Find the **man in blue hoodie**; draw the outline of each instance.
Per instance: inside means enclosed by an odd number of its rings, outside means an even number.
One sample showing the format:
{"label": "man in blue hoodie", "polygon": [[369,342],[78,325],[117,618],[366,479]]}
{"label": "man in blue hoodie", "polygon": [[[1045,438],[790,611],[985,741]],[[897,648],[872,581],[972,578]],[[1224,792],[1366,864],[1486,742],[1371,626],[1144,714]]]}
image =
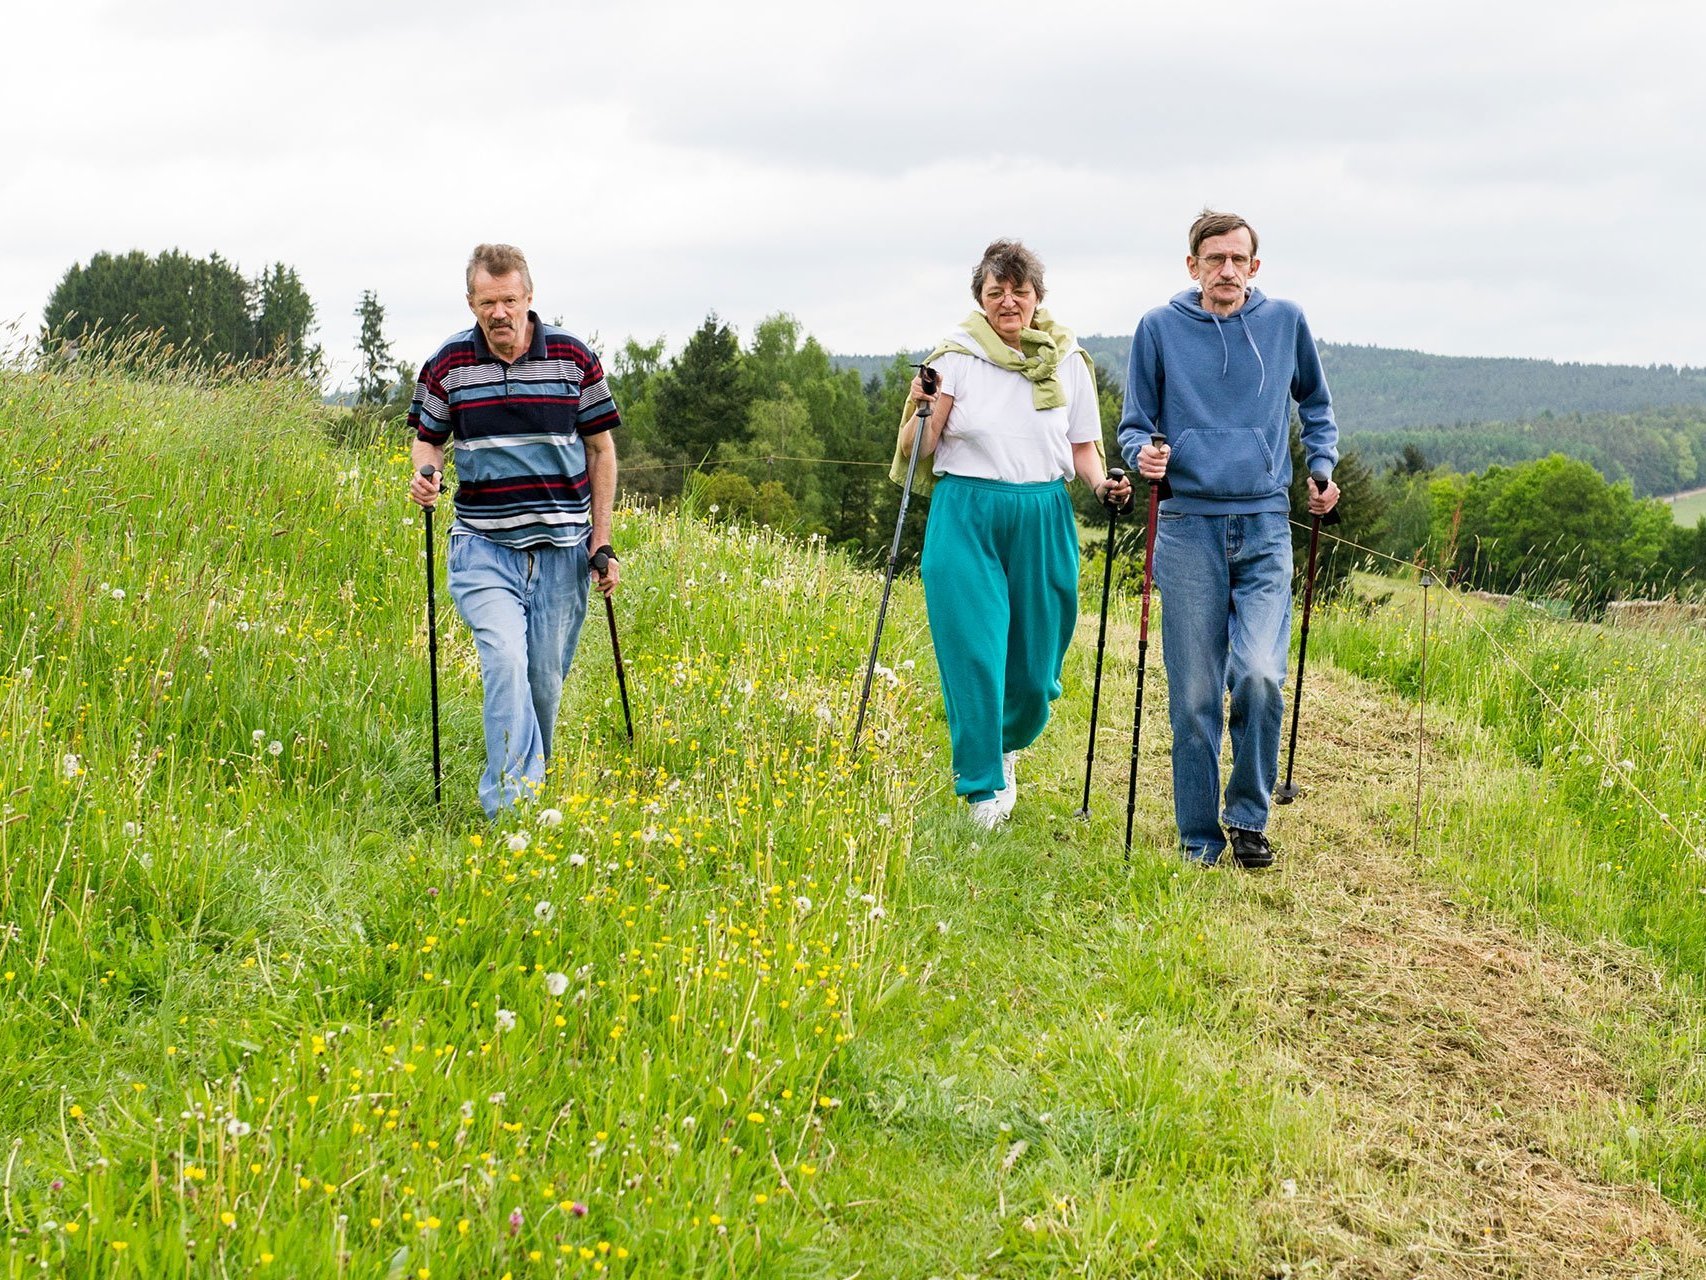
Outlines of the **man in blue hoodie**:
{"label": "man in blue hoodie", "polygon": [[[1267,298],[1251,284],[1259,269],[1256,232],[1241,216],[1205,210],[1191,226],[1186,268],[1196,284],[1142,317],[1132,342],[1119,440],[1126,461],[1151,483],[1168,482],[1171,496],[1161,502],[1154,552],[1156,583],[1162,598],[1162,643],[1169,688],[1175,814],[1185,857],[1205,866],[1216,865],[1229,843],[1236,863],[1252,870],[1271,866],[1274,856],[1265,832],[1277,772],[1290,622],[1292,563],[1288,492],[1291,476],[1288,430],[1292,401],[1297,404],[1308,471],[1329,475],[1338,458],[1337,428],[1319,355],[1302,311],[1290,302]],[[1229,691],[1232,768],[1222,803],[1219,760]],[[1329,480],[1323,492],[1309,480],[1309,510],[1323,515],[1335,505],[1340,490]]]}

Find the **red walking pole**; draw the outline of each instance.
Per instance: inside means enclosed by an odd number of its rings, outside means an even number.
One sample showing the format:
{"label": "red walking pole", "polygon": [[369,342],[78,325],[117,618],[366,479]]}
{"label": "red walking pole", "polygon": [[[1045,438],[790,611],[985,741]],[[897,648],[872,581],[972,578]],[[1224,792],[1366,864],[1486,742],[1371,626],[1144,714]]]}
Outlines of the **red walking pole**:
{"label": "red walking pole", "polygon": [[[1124,853],[1129,863],[1133,826],[1146,660],[1154,565],[1154,555],[1159,503],[1169,490],[1166,479],[1151,481],[1148,502],[1144,568],[1142,588],[1134,720],[1132,733]],[[1150,440],[1158,449],[1166,447],[1165,435],[1156,431]]]}

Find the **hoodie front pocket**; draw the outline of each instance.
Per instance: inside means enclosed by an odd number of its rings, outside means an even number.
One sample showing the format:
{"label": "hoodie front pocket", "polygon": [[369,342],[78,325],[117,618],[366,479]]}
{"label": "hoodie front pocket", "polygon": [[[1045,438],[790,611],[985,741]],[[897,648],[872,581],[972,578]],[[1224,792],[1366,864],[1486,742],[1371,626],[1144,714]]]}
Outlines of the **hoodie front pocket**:
{"label": "hoodie front pocket", "polygon": [[1258,432],[1245,428],[1220,429],[1199,428],[1184,434],[1169,467],[1176,493],[1212,498],[1251,498],[1267,496],[1273,492],[1276,484],[1273,456],[1264,437]]}

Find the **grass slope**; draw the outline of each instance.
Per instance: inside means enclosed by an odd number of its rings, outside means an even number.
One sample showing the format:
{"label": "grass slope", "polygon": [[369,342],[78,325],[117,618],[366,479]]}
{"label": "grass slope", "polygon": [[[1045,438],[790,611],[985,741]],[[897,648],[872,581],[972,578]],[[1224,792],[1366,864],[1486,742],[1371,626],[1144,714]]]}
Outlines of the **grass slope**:
{"label": "grass slope", "polygon": [[[1150,671],[1137,851],[1120,858],[1135,602],[1115,604],[1093,818],[1075,821],[1094,637],[1073,652],[1056,724],[1023,762],[1024,795],[1010,831],[974,837],[952,799],[920,599],[897,587],[868,744],[857,761],[845,751],[878,584],[821,549],[675,516],[623,512],[621,618],[638,738],[627,745],[596,613],[569,682],[555,770],[537,807],[493,827],[472,803],[480,740],[477,669],[460,624],[441,618],[448,804],[432,811],[418,520],[402,500],[404,454],[335,448],[309,402],[278,383],[228,387],[9,374],[0,379],[0,430],[18,480],[3,497],[0,621],[0,1061],[7,1274],[939,1276],[1663,1275],[1700,1273],[1703,1230],[1699,872],[1668,833],[1598,783],[1675,772],[1668,822],[1698,833],[1700,772],[1681,693],[1662,717],[1628,679],[1594,710],[1632,762],[1605,775],[1550,744],[1546,714],[1497,701],[1497,655],[1454,639],[1463,680],[1431,704],[1426,828],[1411,857],[1412,734],[1419,637],[1403,597],[1370,615],[1324,613],[1306,706],[1305,801],[1275,817],[1285,868],[1271,877],[1189,874],[1169,857],[1164,680]],[[1669,662],[1680,686],[1706,663],[1695,638],[1619,639],[1621,662]],[[1506,637],[1575,670],[1583,697],[1607,681],[1556,629]],[[1486,857],[1520,840],[1533,857]]]}

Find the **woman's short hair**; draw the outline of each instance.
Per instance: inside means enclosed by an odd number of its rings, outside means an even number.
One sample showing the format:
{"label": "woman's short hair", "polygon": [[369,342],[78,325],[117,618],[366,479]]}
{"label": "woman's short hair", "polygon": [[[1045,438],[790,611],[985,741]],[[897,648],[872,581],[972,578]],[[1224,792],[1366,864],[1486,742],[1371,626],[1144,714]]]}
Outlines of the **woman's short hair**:
{"label": "woman's short hair", "polygon": [[989,276],[1016,286],[1027,284],[1033,287],[1039,304],[1044,296],[1044,268],[1037,256],[1017,240],[998,239],[987,246],[972,276],[971,287],[973,297],[981,304],[982,289]]}
{"label": "woman's short hair", "polygon": [[1240,228],[1246,229],[1250,236],[1252,257],[1256,254],[1259,242],[1255,229],[1242,217],[1236,214],[1215,211],[1205,207],[1191,226],[1189,233],[1189,250],[1192,257],[1196,257],[1204,240],[1211,237],[1230,233]]}
{"label": "woman's short hair", "polygon": [[473,251],[466,267],[466,286],[468,295],[472,296],[474,277],[477,269],[483,269],[494,278],[516,272],[520,272],[526,290],[530,295],[533,291],[533,283],[525,256],[519,248],[508,244],[479,244]]}

